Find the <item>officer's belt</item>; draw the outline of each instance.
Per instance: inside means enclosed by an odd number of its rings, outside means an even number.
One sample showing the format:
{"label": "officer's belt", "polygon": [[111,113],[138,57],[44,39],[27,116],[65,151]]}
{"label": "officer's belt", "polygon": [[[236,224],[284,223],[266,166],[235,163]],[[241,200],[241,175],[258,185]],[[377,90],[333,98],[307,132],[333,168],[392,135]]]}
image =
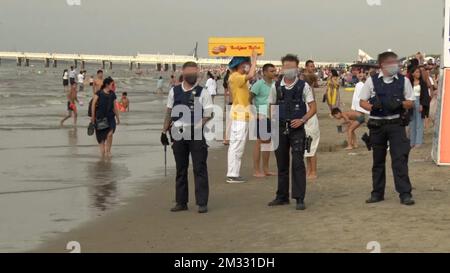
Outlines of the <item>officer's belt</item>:
{"label": "officer's belt", "polygon": [[395,118],[397,119],[370,119],[369,122],[375,124],[379,126],[388,125],[397,124],[401,124],[401,122],[402,122],[400,118]]}

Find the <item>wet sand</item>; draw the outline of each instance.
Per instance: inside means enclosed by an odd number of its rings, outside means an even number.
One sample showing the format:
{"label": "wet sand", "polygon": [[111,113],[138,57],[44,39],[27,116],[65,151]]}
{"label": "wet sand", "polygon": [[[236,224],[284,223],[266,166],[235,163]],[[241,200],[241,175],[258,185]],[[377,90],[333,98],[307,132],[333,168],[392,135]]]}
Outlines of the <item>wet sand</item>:
{"label": "wet sand", "polygon": [[[369,241],[379,241],[382,252],[450,252],[450,220],[449,169],[435,166],[430,157],[431,130],[427,132],[425,146],[410,153],[410,173],[417,205],[412,207],[402,206],[394,189],[389,157],[387,162],[388,176],[385,202],[368,205],[364,202],[371,192],[371,154],[360,142],[360,148],[351,152],[343,150],[345,135],[337,135],[336,122],[329,117],[324,104],[319,103],[320,109],[321,143],[319,147],[319,178],[315,181],[308,181],[306,204],[308,210],[300,212],[295,210],[295,205],[273,208],[267,207],[267,203],[274,198],[277,178],[253,179],[251,153],[254,144],[248,142],[241,174],[251,179],[247,184],[231,185],[225,183],[226,163],[226,148],[209,151],[210,196],[209,213],[205,215],[198,214],[194,205],[192,171],[190,171],[190,211],[173,214],[169,211],[174,201],[174,182],[173,169],[167,178],[153,179],[151,185],[146,186],[138,197],[130,198],[125,205],[77,228],[63,233],[49,240],[33,252],[66,252],[65,247],[68,241],[80,241],[82,252],[370,252],[365,248]],[[343,93],[344,109],[349,109],[352,93]],[[149,154],[141,160],[156,160]],[[275,158],[272,154],[271,165],[274,171]],[[358,138],[367,128],[363,128],[358,131]],[[322,91],[317,90],[317,97],[321,98]]]}
{"label": "wet sand", "polygon": [[[87,116],[87,104],[91,90],[88,86],[79,97],[87,103],[78,107],[79,112],[78,127],[74,129],[69,119],[62,129],[58,123],[66,113],[67,103],[60,79],[62,68],[43,68],[41,62],[32,62],[32,67],[18,68],[15,63],[4,63],[0,67],[0,226],[0,252],[17,252],[28,251],[64,232],[72,230],[80,225],[98,218],[112,210],[124,205],[128,200],[141,194],[141,189],[146,187],[164,173],[162,161],[151,159],[163,157],[163,150],[159,143],[159,137],[163,115],[162,108],[167,98],[154,95],[158,73],[150,71],[143,76],[139,76],[128,70],[128,66],[115,66],[115,71],[106,71],[106,75],[111,75],[117,80],[119,92],[127,91],[132,103],[132,111],[121,116],[122,123],[117,129],[114,139],[114,160],[107,162],[101,160],[95,138],[87,136],[86,131],[89,120]],[[88,71],[96,71],[98,67],[94,64],[89,64]],[[174,166],[173,159],[168,157],[168,167]]]}

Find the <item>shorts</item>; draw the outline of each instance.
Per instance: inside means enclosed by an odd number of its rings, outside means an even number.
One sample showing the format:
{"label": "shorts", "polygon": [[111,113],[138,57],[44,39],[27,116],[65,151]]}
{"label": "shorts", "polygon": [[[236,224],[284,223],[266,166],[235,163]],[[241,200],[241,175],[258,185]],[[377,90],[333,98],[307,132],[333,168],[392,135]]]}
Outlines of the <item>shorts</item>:
{"label": "shorts", "polygon": [[67,109],[70,113],[71,112],[77,113],[77,109],[76,104],[69,101],[68,101],[67,105]]}
{"label": "shorts", "polygon": [[[258,140],[262,140],[266,141],[270,140],[271,128],[271,120],[267,118],[262,118],[264,119],[258,119],[256,123],[257,124],[256,129],[257,130],[256,135],[257,136]],[[263,124],[265,123],[266,125]]]}
{"label": "shorts", "polygon": [[70,78],[70,84],[76,83],[75,82],[75,78]]}
{"label": "shorts", "polygon": [[79,83],[79,92],[83,92],[84,90],[84,84],[83,83]]}
{"label": "shorts", "polygon": [[63,86],[68,86],[69,84],[69,80],[65,79],[63,81]]}
{"label": "shorts", "polygon": [[358,116],[356,120],[359,124],[361,124],[365,123],[365,115],[361,114],[363,115]]}

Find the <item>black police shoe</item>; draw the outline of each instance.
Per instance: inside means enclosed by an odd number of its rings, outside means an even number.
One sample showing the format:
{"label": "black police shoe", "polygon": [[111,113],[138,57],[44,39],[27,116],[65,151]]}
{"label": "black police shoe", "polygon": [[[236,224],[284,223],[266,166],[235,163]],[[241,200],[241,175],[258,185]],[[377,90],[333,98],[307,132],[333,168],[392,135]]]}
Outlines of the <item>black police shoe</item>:
{"label": "black police shoe", "polygon": [[304,201],[298,200],[297,201],[296,210],[305,210],[306,208]]}
{"label": "black police shoe", "polygon": [[171,209],[171,212],[177,212],[184,211],[188,210],[188,208],[187,204],[176,204],[176,206]]}
{"label": "black police shoe", "polygon": [[378,203],[384,201],[384,197],[375,197],[373,196],[371,197],[367,200],[366,201],[367,204]]}
{"label": "black police shoe", "polygon": [[413,197],[406,197],[402,199],[401,200],[401,204],[408,206],[411,206],[415,204],[415,201],[411,198]]}
{"label": "black police shoe", "polygon": [[270,206],[279,206],[288,205],[290,204],[289,200],[282,200],[276,199],[272,201],[267,205]]}
{"label": "black police shoe", "polygon": [[207,213],[208,211],[208,210],[207,206],[199,206],[198,211],[198,213],[203,214],[203,213]]}

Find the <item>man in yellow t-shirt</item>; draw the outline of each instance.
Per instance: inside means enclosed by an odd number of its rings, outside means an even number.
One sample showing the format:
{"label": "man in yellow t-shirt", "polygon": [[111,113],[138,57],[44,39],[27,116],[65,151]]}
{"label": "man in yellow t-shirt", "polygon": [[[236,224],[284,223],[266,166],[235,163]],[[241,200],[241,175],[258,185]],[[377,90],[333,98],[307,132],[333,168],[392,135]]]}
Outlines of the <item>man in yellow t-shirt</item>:
{"label": "man in yellow t-shirt", "polygon": [[255,77],[256,73],[256,62],[257,56],[256,52],[253,52],[252,57],[234,57],[229,64],[229,67],[232,73],[229,78],[228,82],[233,101],[231,109],[231,119],[230,142],[228,153],[228,161],[227,182],[232,184],[237,183],[242,183],[247,182],[240,175],[241,161],[245,147],[248,131],[248,123],[250,114],[249,110],[250,98],[250,92],[248,84],[248,81]]}

